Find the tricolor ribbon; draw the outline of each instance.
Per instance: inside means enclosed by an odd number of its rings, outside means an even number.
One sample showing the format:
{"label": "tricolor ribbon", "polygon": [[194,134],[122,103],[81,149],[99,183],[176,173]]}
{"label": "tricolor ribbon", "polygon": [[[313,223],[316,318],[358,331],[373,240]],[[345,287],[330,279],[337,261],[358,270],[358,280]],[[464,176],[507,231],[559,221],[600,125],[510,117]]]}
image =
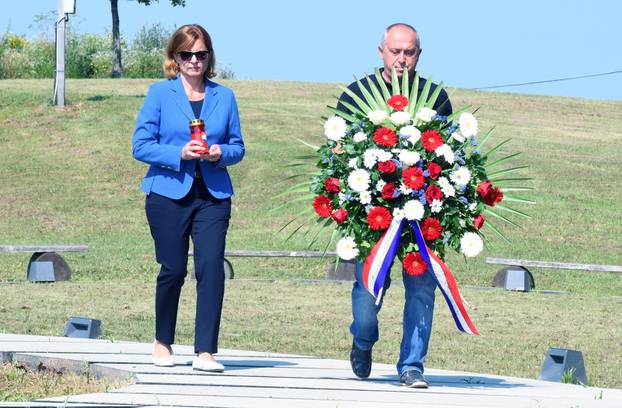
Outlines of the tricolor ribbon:
{"label": "tricolor ribbon", "polygon": [[385,280],[398,248],[402,229],[404,224],[403,220],[396,221],[394,218],[388,229],[378,241],[364,262],[362,275],[363,285],[376,299],[376,305],[378,305],[381,299]]}
{"label": "tricolor ribbon", "polygon": [[[455,279],[449,267],[430,250],[426,244],[418,222],[412,220],[410,224],[414,233],[421,257],[425,261],[446,301],[459,330],[469,334],[479,335],[468,314],[464,305]],[[384,283],[390,267],[396,254],[398,247],[404,220],[397,221],[394,219],[385,233],[375,245],[365,260],[363,268],[362,283],[366,290],[376,298],[376,305],[380,302],[383,292]]]}

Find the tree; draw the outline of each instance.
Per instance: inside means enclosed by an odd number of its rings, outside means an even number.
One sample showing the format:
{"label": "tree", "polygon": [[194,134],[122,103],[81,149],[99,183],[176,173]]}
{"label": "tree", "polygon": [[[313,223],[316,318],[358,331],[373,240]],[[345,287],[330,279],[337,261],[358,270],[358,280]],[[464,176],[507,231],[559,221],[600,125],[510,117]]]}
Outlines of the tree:
{"label": "tree", "polygon": [[[114,57],[112,75],[113,78],[120,78],[122,73],[121,45],[119,25],[118,0],[110,0],[111,5],[112,23],[113,53]],[[172,6],[185,6],[185,0],[169,0]],[[136,0],[137,2],[148,6],[153,2],[157,2],[160,0]]]}

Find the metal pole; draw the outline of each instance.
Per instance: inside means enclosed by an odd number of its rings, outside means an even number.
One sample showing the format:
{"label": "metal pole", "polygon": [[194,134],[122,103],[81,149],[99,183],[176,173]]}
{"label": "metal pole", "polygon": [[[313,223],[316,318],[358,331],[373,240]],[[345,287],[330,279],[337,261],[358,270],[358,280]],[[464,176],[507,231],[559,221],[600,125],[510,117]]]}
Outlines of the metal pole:
{"label": "metal pole", "polygon": [[55,81],[56,87],[55,100],[55,104],[60,107],[65,107],[65,31],[66,19],[64,11],[64,4],[63,0],[58,0],[58,14],[56,28],[56,68]]}

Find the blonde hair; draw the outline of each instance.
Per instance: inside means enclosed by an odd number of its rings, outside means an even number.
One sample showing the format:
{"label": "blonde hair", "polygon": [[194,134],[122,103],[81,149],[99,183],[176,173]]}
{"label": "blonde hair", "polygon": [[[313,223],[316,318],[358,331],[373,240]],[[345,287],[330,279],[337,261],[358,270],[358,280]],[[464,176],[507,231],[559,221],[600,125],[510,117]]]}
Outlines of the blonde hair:
{"label": "blonde hair", "polygon": [[165,60],[163,66],[164,73],[167,78],[174,78],[179,73],[179,67],[175,59],[176,53],[190,49],[197,40],[202,40],[209,52],[207,63],[207,68],[204,75],[205,80],[216,76],[215,64],[215,55],[210,37],[206,30],[201,26],[197,24],[189,24],[179,27],[173,34],[169,40],[166,51]]}

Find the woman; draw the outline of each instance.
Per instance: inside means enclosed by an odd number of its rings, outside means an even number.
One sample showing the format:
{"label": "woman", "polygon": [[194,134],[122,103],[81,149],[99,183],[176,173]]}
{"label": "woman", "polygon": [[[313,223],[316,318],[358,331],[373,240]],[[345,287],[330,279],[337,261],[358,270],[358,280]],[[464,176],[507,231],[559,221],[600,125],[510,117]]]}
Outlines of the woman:
{"label": "woman", "polygon": [[[157,262],[161,265],[156,287],[156,330],[152,358],[156,366],[174,366],[174,360],[171,346],[174,342],[178,303],[181,290],[187,271],[189,237],[193,239],[197,295],[195,330],[195,352],[197,356],[193,362],[193,369],[205,371],[222,372],[225,368],[213,358],[217,347],[224,289],[224,260],[225,238],[229,222],[233,189],[226,167],[241,162],[245,151],[239,121],[237,106],[232,91],[209,80],[215,76],[215,57],[210,36],[201,25],[192,24],[180,27],[169,39],[164,70],[168,80],[151,85],[138,117],[133,139],[133,158],[151,165],[140,187],[146,194],[146,214],[154,241]],[[205,151],[200,141],[190,139],[189,121],[201,118],[205,123],[205,138],[210,150]]]}

